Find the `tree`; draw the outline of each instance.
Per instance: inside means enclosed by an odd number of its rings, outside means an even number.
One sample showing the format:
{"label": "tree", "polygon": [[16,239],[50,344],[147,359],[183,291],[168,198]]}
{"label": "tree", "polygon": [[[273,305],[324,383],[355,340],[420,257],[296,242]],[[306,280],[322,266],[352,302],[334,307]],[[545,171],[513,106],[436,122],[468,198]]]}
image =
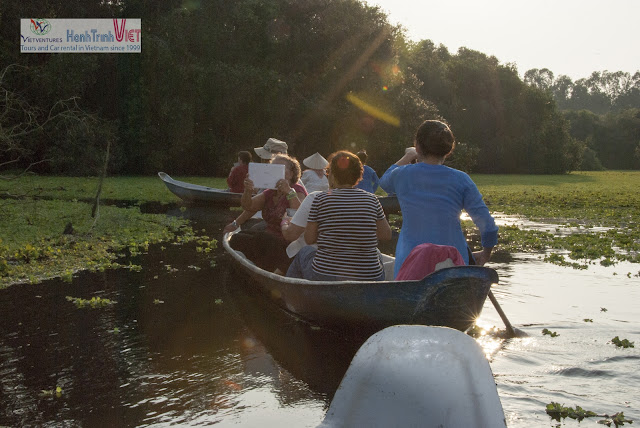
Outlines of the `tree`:
{"label": "tree", "polygon": [[[40,164],[48,163],[50,168],[67,170],[72,165],[74,170],[82,172],[82,168],[90,165],[89,159],[101,156],[100,148],[96,149],[95,141],[105,138],[114,138],[108,129],[108,125],[94,115],[89,114],[80,108],[76,97],[60,100],[47,107],[35,105],[10,87],[12,71],[20,70],[22,76],[34,73],[30,68],[14,64],[6,67],[0,72],[0,169],[18,169],[20,176]],[[65,158],[73,157],[70,165],[64,165]]]}
{"label": "tree", "polygon": [[552,90],[554,81],[554,76],[553,72],[546,68],[541,69],[531,69],[524,73],[524,82],[529,85],[541,90],[545,91]]}

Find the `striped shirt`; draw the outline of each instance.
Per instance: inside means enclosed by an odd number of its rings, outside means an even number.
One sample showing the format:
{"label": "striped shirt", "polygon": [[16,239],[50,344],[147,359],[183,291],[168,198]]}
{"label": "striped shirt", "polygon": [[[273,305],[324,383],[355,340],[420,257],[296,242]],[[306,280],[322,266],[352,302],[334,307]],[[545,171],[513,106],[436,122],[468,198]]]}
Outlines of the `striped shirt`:
{"label": "striped shirt", "polygon": [[355,280],[374,280],[379,278],[383,271],[377,249],[377,221],[385,218],[381,205],[376,196],[363,190],[354,188],[339,188],[318,194],[314,200],[309,214],[308,221],[318,223],[318,237],[317,242],[318,248],[313,261],[313,268],[315,272],[327,275],[332,275]]}

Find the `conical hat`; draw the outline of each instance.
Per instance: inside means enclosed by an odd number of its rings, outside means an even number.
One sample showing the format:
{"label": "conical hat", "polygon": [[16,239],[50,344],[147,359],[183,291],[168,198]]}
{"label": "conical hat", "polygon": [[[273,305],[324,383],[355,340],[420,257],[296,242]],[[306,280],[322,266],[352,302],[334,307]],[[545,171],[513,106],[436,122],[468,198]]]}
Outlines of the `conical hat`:
{"label": "conical hat", "polygon": [[303,164],[307,167],[311,169],[323,169],[328,165],[328,161],[322,156],[317,152],[312,155],[308,157],[303,160]]}

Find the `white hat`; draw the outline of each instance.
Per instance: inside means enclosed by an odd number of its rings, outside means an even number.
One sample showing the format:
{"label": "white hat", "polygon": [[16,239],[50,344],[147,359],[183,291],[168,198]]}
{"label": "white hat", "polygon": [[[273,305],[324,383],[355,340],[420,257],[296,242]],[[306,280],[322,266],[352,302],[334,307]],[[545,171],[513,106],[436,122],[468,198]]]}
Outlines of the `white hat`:
{"label": "white hat", "polygon": [[254,150],[259,157],[263,159],[271,159],[277,154],[283,153],[287,154],[288,147],[286,142],[273,138],[269,138],[263,147],[254,148]]}
{"label": "white hat", "polygon": [[303,160],[303,164],[307,167],[311,169],[323,169],[328,165],[328,161],[321,155],[317,151],[316,153],[308,157]]}

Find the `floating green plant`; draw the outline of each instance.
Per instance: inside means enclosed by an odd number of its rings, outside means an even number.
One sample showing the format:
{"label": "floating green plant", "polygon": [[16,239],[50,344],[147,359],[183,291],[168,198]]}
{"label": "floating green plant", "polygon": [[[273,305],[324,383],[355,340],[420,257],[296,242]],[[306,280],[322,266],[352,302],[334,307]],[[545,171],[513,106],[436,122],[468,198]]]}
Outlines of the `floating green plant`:
{"label": "floating green plant", "polygon": [[[101,206],[100,217],[96,223],[91,217],[91,204],[82,202],[72,203],[68,201],[25,199],[2,199],[0,234],[4,239],[0,243],[0,288],[17,283],[36,283],[48,278],[59,277],[68,282],[72,282],[74,273],[82,270],[101,271],[122,267],[115,262],[120,255],[135,254],[148,250],[150,244],[173,240],[180,235],[183,243],[197,239],[185,219],[156,214],[142,214],[138,207],[125,208],[110,206]],[[73,223],[73,234],[63,234],[66,223]]]}
{"label": "floating green plant", "polygon": [[582,320],[584,321],[585,322],[593,323],[593,319],[586,318]]}
{"label": "floating green plant", "polygon": [[608,415],[604,415],[605,419],[597,422],[604,425],[610,427],[613,423],[615,427],[624,425],[626,423],[632,424],[634,420],[626,419],[623,412],[619,412],[615,414],[610,416]]}
{"label": "floating green plant", "polygon": [[92,308],[100,308],[112,305],[118,302],[105,298],[97,297],[95,296],[90,299],[86,299],[68,296],[66,296],[66,300],[71,302],[75,304],[79,308],[91,307]]}
{"label": "floating green plant", "polygon": [[552,332],[546,328],[542,330],[542,334],[544,335],[548,335],[552,337],[556,337],[560,335],[559,334],[555,332]]}
{"label": "floating green plant", "polygon": [[612,343],[618,347],[627,348],[634,348],[634,342],[631,342],[627,339],[620,340],[618,336],[615,336],[611,341]]}
{"label": "floating green plant", "polygon": [[581,421],[586,417],[591,417],[598,416],[597,413],[587,410],[582,409],[580,406],[576,406],[576,408],[566,407],[556,402],[551,403],[546,405],[546,411],[548,415],[552,417],[552,419],[559,421],[563,418],[567,417]]}
{"label": "floating green plant", "polygon": [[623,412],[619,412],[610,416],[606,414],[601,415],[589,410],[583,410],[580,406],[576,406],[575,409],[570,407],[566,407],[556,402],[552,402],[546,405],[546,413],[553,419],[559,422],[563,419],[567,417],[581,421],[585,418],[592,417],[601,417],[606,418],[598,421],[598,424],[603,424],[607,426],[615,425],[615,427],[622,426],[626,423],[632,424],[633,420],[625,419]]}
{"label": "floating green plant", "polygon": [[41,390],[41,394],[40,395],[44,397],[53,397],[60,398],[62,394],[63,390],[60,386],[56,386],[55,390]]}
{"label": "floating green plant", "polygon": [[223,300],[221,299],[215,299],[215,302],[213,302],[217,305],[219,305],[223,303]]}
{"label": "floating green plant", "polygon": [[162,304],[165,302],[162,300],[158,299],[154,299],[153,303],[156,304]]}

